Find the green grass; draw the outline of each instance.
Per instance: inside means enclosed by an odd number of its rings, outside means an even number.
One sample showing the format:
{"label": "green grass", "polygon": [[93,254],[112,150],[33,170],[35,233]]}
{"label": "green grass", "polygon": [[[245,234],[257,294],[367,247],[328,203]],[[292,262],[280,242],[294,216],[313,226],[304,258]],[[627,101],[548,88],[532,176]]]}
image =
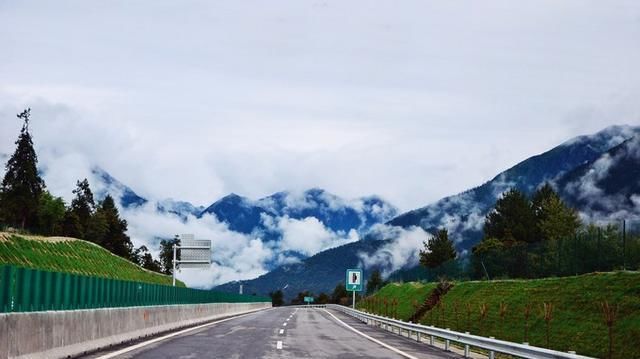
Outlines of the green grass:
{"label": "green grass", "polygon": [[[522,342],[524,338],[524,308],[526,304],[532,305],[529,323],[529,344],[546,348],[546,328],[542,313],[543,302],[554,303],[553,318],[550,325],[550,348],[562,351],[574,350],[579,354],[597,357],[608,357],[608,334],[600,305],[603,300],[620,307],[614,329],[614,358],[640,358],[640,272],[613,272],[590,274],[574,277],[554,278],[534,280],[475,281],[459,282],[443,297],[440,308],[433,309],[422,318],[422,323],[463,332],[467,331],[484,336],[490,336],[514,342]],[[390,284],[379,291],[376,295],[390,299],[397,298],[402,302],[399,308],[411,308],[413,299],[422,301],[435,285],[418,286],[414,283],[401,284]],[[479,307],[483,304],[488,305],[488,315],[484,321],[479,320]],[[504,321],[500,318],[499,309],[501,303],[508,305]],[[467,304],[471,305],[471,316],[467,325]],[[399,309],[399,318],[409,318],[404,309],[402,316]],[[456,316],[454,307],[459,308]]]}
{"label": "green grass", "polygon": [[[374,297],[379,299],[381,301],[388,300],[389,304],[389,311],[391,311],[391,300],[398,299],[397,317],[402,320],[406,320],[415,312],[413,305],[415,299],[418,304],[422,304],[432,289],[436,287],[436,283],[418,283],[414,282],[404,284],[392,283],[385,286],[376,293]],[[384,312],[380,312],[380,314],[385,314]]]}
{"label": "green grass", "polygon": [[[129,261],[112,254],[107,250],[95,244],[83,240],[51,238],[8,234],[0,234],[0,265],[7,264],[23,267],[51,271],[61,272],[114,279],[166,285],[172,285],[172,277],[148,271]],[[185,287],[184,283],[176,280],[176,286]]]}

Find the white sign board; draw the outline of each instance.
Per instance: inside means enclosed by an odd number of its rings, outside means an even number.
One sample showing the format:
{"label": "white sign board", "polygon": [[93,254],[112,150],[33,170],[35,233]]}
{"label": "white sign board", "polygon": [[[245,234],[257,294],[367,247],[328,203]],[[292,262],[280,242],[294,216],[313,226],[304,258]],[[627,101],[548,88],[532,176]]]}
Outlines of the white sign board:
{"label": "white sign board", "polygon": [[209,268],[211,264],[211,240],[195,240],[193,235],[181,235],[180,252],[180,260],[178,261],[180,268]]}

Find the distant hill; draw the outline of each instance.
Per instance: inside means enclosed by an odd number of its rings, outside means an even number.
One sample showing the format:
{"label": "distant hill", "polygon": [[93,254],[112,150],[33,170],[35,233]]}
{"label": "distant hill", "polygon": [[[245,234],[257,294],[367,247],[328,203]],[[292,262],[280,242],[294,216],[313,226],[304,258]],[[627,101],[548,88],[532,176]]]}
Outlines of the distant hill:
{"label": "distant hill", "polygon": [[322,189],[315,188],[299,193],[285,191],[254,201],[236,194],[230,194],[217,201],[203,211],[200,215],[209,214],[214,214],[219,221],[227,223],[231,230],[246,234],[258,232],[267,239],[275,239],[278,235],[268,226],[269,222],[285,216],[292,219],[316,218],[326,227],[335,232],[348,233],[351,229],[363,234],[374,224],[382,223],[396,216],[397,211],[395,207],[378,197],[372,196],[349,201],[345,200]]}
{"label": "distant hill", "polygon": [[91,168],[91,172],[94,177],[90,183],[93,187],[95,197],[99,200],[104,199],[108,193],[116,200],[117,200],[122,207],[127,208],[141,206],[147,203],[147,199],[143,198],[137,194],[130,188],[117,180],[104,170],[98,166]]}
{"label": "distant hill", "polygon": [[609,221],[630,220],[640,220],[640,135],[636,135],[601,155],[596,159],[581,166],[559,178],[554,183],[562,197],[575,207],[580,209],[584,219],[596,221],[603,220]]}
{"label": "distant hill", "polygon": [[[46,237],[19,235],[0,232],[0,265],[8,264],[23,267],[100,277],[114,279],[168,285],[172,285],[172,277],[149,271],[112,253],[96,244],[78,239],[62,237]],[[182,282],[176,280],[176,285],[185,286]]]}
{"label": "distant hill", "polygon": [[544,153],[527,159],[499,174],[485,184],[454,196],[447,197],[427,206],[402,214],[387,223],[402,227],[419,226],[430,232],[442,227],[449,229],[450,235],[456,243],[458,250],[468,250],[481,239],[485,216],[502,193],[510,188],[516,188],[529,194],[546,181],[552,182],[566,174],[595,161],[612,149],[640,133],[640,128],[627,126],[612,126],[593,135],[574,138]]}
{"label": "distant hill", "polygon": [[[513,187],[530,194],[546,181],[557,187],[561,196],[583,213],[583,218],[640,218],[640,128],[625,126],[612,126],[593,135],[574,138],[542,154],[532,157],[501,173],[485,184],[457,195],[448,197],[422,208],[405,213],[389,221],[387,225],[408,228],[418,226],[430,232],[442,227],[448,228],[460,251],[467,251],[481,239],[485,216],[503,192]],[[302,290],[323,291],[332,289],[340,279],[344,269],[355,264],[361,265],[359,253],[373,253],[382,248],[381,243],[393,243],[379,240],[394,238],[388,231],[377,232],[367,232],[365,243],[357,242],[317,254],[294,266],[281,267],[246,283],[260,294],[265,294],[280,285],[289,284],[291,296]],[[391,278],[408,280],[416,278],[426,278],[427,274],[422,267],[408,265],[392,274]],[[232,291],[237,290],[237,284],[229,284],[218,287]]]}
{"label": "distant hill", "polygon": [[[299,292],[306,291],[316,294],[323,292],[330,294],[339,282],[345,283],[345,269],[350,268],[357,268],[361,262],[360,253],[371,255],[390,241],[384,240],[372,240],[368,241],[358,241],[324,251],[295,264],[282,266],[264,275],[252,280],[242,281],[245,294],[267,295],[271,292],[282,289],[286,299],[290,299],[296,296]],[[216,290],[237,294],[240,282],[230,282],[214,288]],[[369,274],[365,271],[364,275],[368,278]]]}

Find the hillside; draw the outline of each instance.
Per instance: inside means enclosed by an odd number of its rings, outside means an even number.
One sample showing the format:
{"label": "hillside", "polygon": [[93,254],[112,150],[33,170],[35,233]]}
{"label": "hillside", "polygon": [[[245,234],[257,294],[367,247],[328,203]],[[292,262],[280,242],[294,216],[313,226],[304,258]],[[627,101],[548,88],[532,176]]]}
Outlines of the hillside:
{"label": "hillside", "polygon": [[637,219],[640,215],[640,154],[640,136],[637,135],[608,151],[595,160],[579,167],[556,181],[555,185],[564,199],[573,205],[579,208],[584,217],[594,220],[606,219],[610,221],[626,219]]}
{"label": "hillside", "polygon": [[[421,323],[444,328],[519,342],[524,341],[524,308],[526,304],[532,305],[529,323],[529,344],[537,346],[545,346],[545,323],[541,315],[543,302],[552,302],[554,307],[553,316],[550,326],[550,348],[565,351],[573,350],[580,354],[598,357],[606,357],[608,345],[607,328],[604,323],[600,305],[602,301],[607,301],[613,305],[619,305],[618,318],[614,328],[614,358],[640,358],[640,312],[640,272],[613,272],[609,273],[596,273],[573,277],[532,280],[476,281],[454,283],[454,287],[443,297],[440,308],[433,309],[423,316]],[[392,283],[380,290],[375,296],[389,299],[398,298],[400,302],[398,313],[400,318],[406,320],[411,314],[413,300],[423,301],[435,286],[412,283],[398,284]],[[479,307],[483,304],[488,305],[488,314],[483,322],[479,322]],[[508,306],[503,323],[498,313],[501,302]],[[471,306],[470,317],[467,321],[467,305]]]}
{"label": "hillside", "polygon": [[387,221],[396,215],[396,209],[390,204],[375,196],[360,198],[352,201],[343,199],[317,187],[300,193],[284,191],[254,201],[236,194],[230,194],[217,201],[203,211],[200,216],[207,214],[214,214],[219,221],[227,223],[231,230],[242,233],[259,233],[266,240],[277,239],[280,231],[272,224],[277,224],[279,219],[286,218],[300,220],[311,217],[318,219],[327,229],[337,233],[347,233],[353,229],[364,234],[372,225]]}
{"label": "hillside", "polygon": [[514,187],[526,193],[531,193],[544,182],[556,179],[600,158],[610,150],[623,143],[640,132],[640,128],[627,126],[612,126],[593,135],[574,138],[546,152],[529,158],[501,173],[485,184],[454,196],[447,197],[425,207],[402,214],[387,223],[402,227],[419,226],[430,232],[442,227],[448,229],[459,250],[468,250],[481,239],[484,218],[503,192]]}
{"label": "hillside", "polygon": [[[111,253],[98,245],[85,241],[71,238],[57,237],[43,237],[19,235],[4,233],[0,233],[0,265],[9,264],[17,266],[44,270],[70,273],[114,279],[168,285],[173,284],[170,276],[163,275],[149,271]],[[176,280],[176,286],[185,287],[184,283]]]}
{"label": "hillside", "polygon": [[[295,264],[285,265],[255,279],[242,282],[246,293],[256,293],[261,296],[282,288],[286,301],[304,291],[308,291],[316,295],[322,292],[330,294],[339,282],[344,282],[346,269],[358,267],[361,260],[359,253],[371,254],[389,241],[375,241],[358,241],[324,251]],[[233,293],[238,291],[239,282],[231,282],[212,288],[215,290]],[[365,271],[364,275],[368,278],[369,272]]]}

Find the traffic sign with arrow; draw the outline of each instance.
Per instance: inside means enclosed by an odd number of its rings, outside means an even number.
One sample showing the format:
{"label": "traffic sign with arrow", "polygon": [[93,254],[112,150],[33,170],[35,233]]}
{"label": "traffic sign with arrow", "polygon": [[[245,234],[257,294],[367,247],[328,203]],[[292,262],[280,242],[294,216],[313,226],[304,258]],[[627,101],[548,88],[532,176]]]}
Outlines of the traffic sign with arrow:
{"label": "traffic sign with arrow", "polygon": [[362,269],[347,269],[346,274],[346,290],[349,291],[358,292],[362,291],[363,287],[363,273]]}

